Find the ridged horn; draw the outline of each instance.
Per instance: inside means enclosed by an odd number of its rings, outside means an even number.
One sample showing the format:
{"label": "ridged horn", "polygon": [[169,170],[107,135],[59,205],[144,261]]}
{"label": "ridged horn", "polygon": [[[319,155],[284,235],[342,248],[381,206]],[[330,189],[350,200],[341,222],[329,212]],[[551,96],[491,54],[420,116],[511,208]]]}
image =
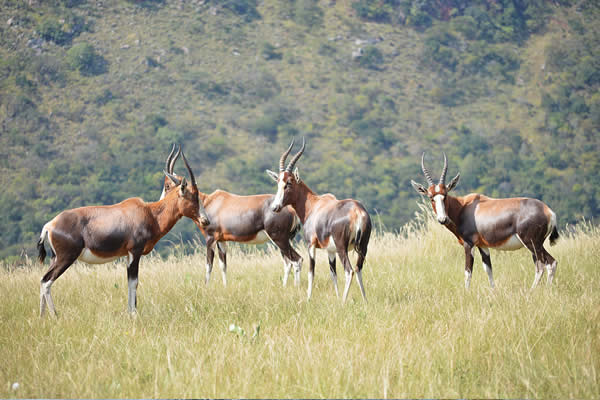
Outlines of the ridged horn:
{"label": "ridged horn", "polygon": [[283,153],[280,159],[279,168],[279,172],[283,172],[285,169],[285,161],[287,157],[291,151],[292,148],[294,143],[294,138],[293,138],[291,143],[287,150]]}
{"label": "ridged horn", "polygon": [[305,148],[305,138],[303,137],[302,147],[301,148],[299,152],[295,154],[291,161],[285,171],[292,172],[294,167],[296,163],[303,153]]}
{"label": "ridged horn", "polygon": [[172,157],[175,152],[176,145],[174,144],[173,143],[173,147],[167,158],[165,166],[165,170],[171,173],[172,173],[172,169],[170,169]]}
{"label": "ridged horn", "polygon": [[178,147],[177,151],[172,159],[170,163],[170,167],[169,171],[170,173],[174,173],[174,166],[181,153],[181,147],[179,144]]}
{"label": "ridged horn", "polygon": [[196,187],[196,181],[193,173],[183,152],[181,150],[181,155],[185,165],[188,171],[192,185],[192,186]]}
{"label": "ridged horn", "polygon": [[433,179],[432,178],[429,172],[425,166],[424,164],[424,160],[425,152],[423,152],[422,157],[421,164],[422,170],[424,174],[429,185],[430,186],[434,185]]}
{"label": "ridged horn", "polygon": [[440,177],[439,184],[441,185],[445,185],[446,174],[447,172],[448,167],[447,158],[445,152],[443,153],[444,157],[444,165],[442,173]]}

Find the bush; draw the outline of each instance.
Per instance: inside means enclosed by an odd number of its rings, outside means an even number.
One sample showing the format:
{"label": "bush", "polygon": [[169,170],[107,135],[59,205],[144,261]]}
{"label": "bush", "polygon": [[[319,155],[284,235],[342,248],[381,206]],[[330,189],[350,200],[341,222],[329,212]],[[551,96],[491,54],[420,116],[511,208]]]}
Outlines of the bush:
{"label": "bush", "polygon": [[63,30],[63,25],[53,16],[44,16],[38,25],[37,29],[41,36],[44,40],[51,41],[59,45],[66,43],[69,40],[70,36],[67,32]]}
{"label": "bush", "polygon": [[381,64],[383,64],[384,60],[383,55],[380,50],[373,46],[369,46],[364,49],[362,56],[358,58],[359,63],[362,67],[370,69],[378,69]]}
{"label": "bush", "polygon": [[296,0],[294,9],[293,14],[293,18],[296,23],[303,25],[309,28],[320,26],[322,25],[323,16],[323,12],[319,6],[317,1],[313,0]]}
{"label": "bush", "polygon": [[261,49],[261,53],[263,57],[267,60],[278,60],[282,59],[282,53],[278,52],[276,47],[271,44],[267,42],[264,42]]}
{"label": "bush", "polygon": [[360,0],[353,3],[352,6],[357,13],[359,17],[368,20],[378,22],[387,22],[391,21],[394,9],[393,6],[398,2],[395,0]]}
{"label": "bush", "polygon": [[106,67],[104,58],[98,54],[97,54],[93,46],[88,43],[80,43],[75,45],[70,49],[67,52],[65,61],[72,70],[76,70],[85,75],[96,75],[105,72]]}
{"label": "bush", "polygon": [[257,0],[226,0],[222,2],[222,7],[229,10],[238,15],[244,17],[245,20],[249,22],[256,19],[260,19],[261,17],[257,9]]}

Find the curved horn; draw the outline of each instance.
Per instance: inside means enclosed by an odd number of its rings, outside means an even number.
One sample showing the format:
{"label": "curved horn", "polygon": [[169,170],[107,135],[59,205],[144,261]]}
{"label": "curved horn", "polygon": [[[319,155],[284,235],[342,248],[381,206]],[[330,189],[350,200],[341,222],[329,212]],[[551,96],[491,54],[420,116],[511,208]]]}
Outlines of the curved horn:
{"label": "curved horn", "polygon": [[193,173],[191,169],[183,152],[181,150],[181,155],[185,165],[187,169],[190,176],[190,180],[192,184],[193,187],[197,186],[196,183],[196,181]]}
{"label": "curved horn", "polygon": [[432,178],[429,172],[425,166],[424,164],[424,160],[425,152],[423,152],[422,157],[421,164],[422,170],[424,174],[429,185],[430,186],[434,185],[433,179]]}
{"label": "curved horn", "polygon": [[175,176],[171,174],[165,170],[162,172],[177,186],[181,184],[181,180],[179,179]]}
{"label": "curved horn", "polygon": [[283,153],[280,159],[279,172],[283,172],[285,169],[285,161],[291,150],[293,146],[294,142],[294,138],[293,138],[291,143],[287,150]]}
{"label": "curved horn", "polygon": [[167,158],[165,168],[166,171],[172,172],[172,169],[170,169],[171,161],[172,157],[175,152],[176,145],[174,144],[173,143],[173,147]]}
{"label": "curved horn", "polygon": [[172,159],[170,163],[170,167],[169,172],[173,174],[174,166],[181,153],[181,147],[182,146],[178,145],[178,149],[176,153]]}
{"label": "curved horn", "polygon": [[285,171],[292,172],[293,168],[294,168],[295,164],[298,160],[304,151],[305,147],[305,140],[303,136],[303,141],[302,146],[299,152],[295,154]]}
{"label": "curved horn", "polygon": [[445,152],[443,153],[444,157],[444,165],[443,169],[439,182],[440,185],[445,185],[445,180],[448,167],[447,158]]}

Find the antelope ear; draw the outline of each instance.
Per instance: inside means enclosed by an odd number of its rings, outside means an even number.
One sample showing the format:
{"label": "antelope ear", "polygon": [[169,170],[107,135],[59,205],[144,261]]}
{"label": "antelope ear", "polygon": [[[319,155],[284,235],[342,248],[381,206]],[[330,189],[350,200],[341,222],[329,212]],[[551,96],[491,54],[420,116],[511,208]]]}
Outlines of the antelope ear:
{"label": "antelope ear", "polygon": [[278,180],[278,174],[272,171],[267,169],[266,172],[276,183]]}
{"label": "antelope ear", "polygon": [[180,194],[183,196],[187,190],[187,181],[185,177],[183,177],[181,181],[180,190]]}
{"label": "antelope ear", "polygon": [[427,190],[425,187],[418,183],[413,180],[411,180],[411,184],[416,191],[422,195],[427,195]]}
{"label": "antelope ear", "polygon": [[301,177],[300,179],[298,167],[297,166],[294,170],[294,175],[295,179],[298,183],[301,182]]}
{"label": "antelope ear", "polygon": [[447,190],[448,192],[455,188],[458,183],[460,177],[460,173],[457,173],[457,174],[451,181],[447,187]]}

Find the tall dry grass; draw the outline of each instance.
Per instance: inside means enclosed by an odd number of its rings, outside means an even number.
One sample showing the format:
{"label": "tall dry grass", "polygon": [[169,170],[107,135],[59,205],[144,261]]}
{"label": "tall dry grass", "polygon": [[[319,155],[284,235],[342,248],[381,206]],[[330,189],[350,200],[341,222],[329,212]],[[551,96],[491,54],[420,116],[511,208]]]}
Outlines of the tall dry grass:
{"label": "tall dry grass", "polygon": [[[600,363],[599,230],[588,224],[565,233],[557,245],[548,249],[559,262],[554,286],[529,290],[535,270],[528,251],[491,252],[497,288],[491,290],[478,255],[470,291],[463,288],[464,253],[451,234],[423,214],[415,222],[399,233],[376,233],[372,238],[363,275],[369,303],[363,303],[355,281],[345,306],[336,298],[330,280],[326,254],[317,252],[315,287],[311,301],[306,301],[306,260],[300,287],[281,287],[282,269],[279,254],[271,249],[259,251],[230,246],[228,284],[224,289],[217,265],[209,286],[204,286],[204,248],[192,256],[146,257],[141,261],[137,319],[126,314],[126,274],[124,261],[92,267],[76,263],[52,286],[59,319],[39,318],[39,281],[47,266],[32,264],[0,272],[0,398],[11,397],[365,397],[600,398]],[[306,259],[306,247],[299,250]],[[337,268],[343,285],[343,271]]]}

